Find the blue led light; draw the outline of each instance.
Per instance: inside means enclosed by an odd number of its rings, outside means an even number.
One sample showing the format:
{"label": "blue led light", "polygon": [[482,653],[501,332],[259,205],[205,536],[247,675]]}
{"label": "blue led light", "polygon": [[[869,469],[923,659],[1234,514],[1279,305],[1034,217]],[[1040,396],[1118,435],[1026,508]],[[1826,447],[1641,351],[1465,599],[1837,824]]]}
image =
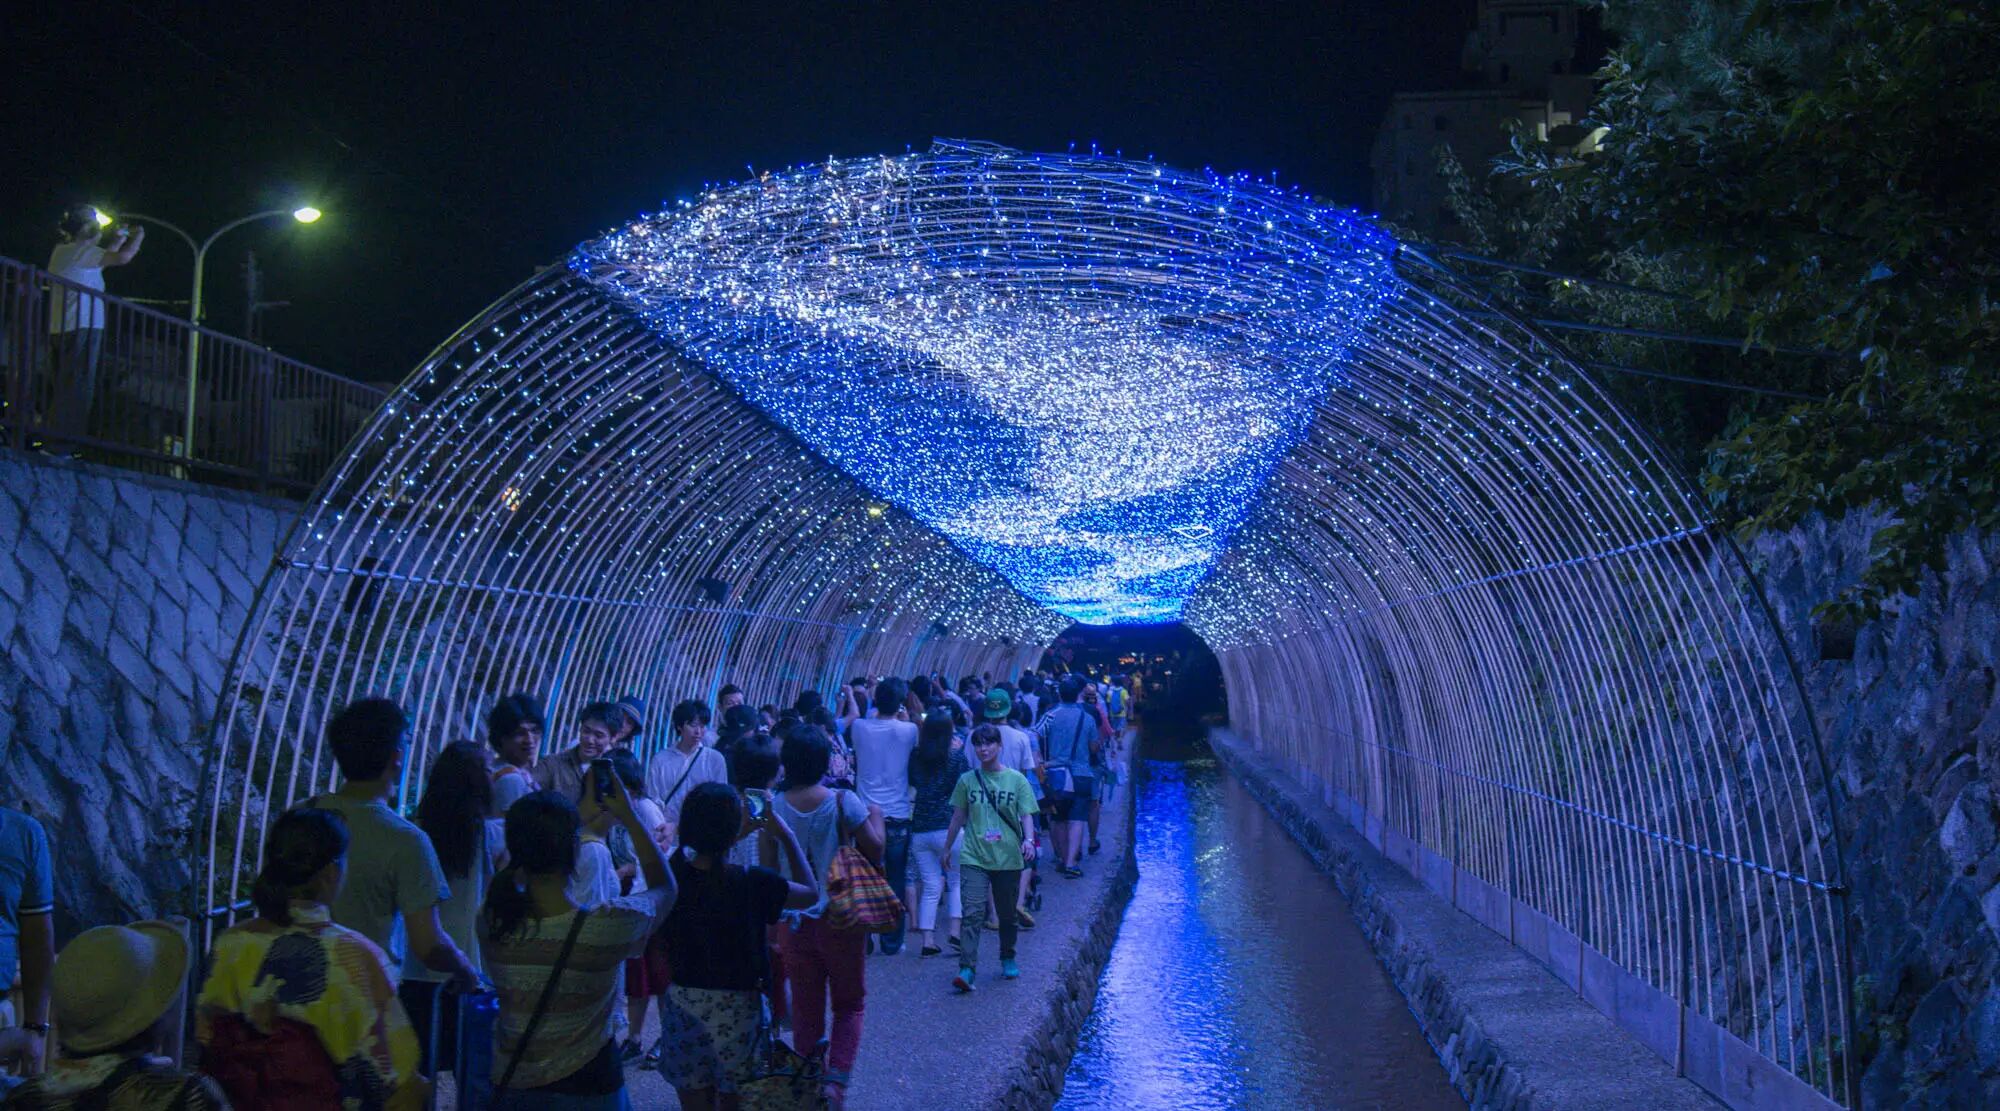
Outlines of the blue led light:
{"label": "blue led light", "polygon": [[1325,392],[1339,381],[1345,355],[1395,286],[1392,238],[1360,218],[1245,179],[1198,175],[1094,155],[1030,155],[990,146],[941,142],[921,154],[831,162],[712,191],[687,208],[644,218],[575,252],[572,268],[640,314],[661,335],[859,481],[1004,575],[1029,598],[1087,624],[1174,621]]}

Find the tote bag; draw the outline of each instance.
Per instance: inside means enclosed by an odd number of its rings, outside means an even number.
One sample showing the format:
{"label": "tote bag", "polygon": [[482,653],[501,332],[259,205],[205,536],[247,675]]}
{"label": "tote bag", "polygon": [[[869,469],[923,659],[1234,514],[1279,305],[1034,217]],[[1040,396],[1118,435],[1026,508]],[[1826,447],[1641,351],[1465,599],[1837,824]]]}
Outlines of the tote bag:
{"label": "tote bag", "polygon": [[870,933],[892,933],[901,922],[904,912],[901,902],[881,872],[853,845],[851,831],[836,799],[836,817],[840,843],[829,866],[826,881],[828,900],[823,916],[829,927],[837,930]]}

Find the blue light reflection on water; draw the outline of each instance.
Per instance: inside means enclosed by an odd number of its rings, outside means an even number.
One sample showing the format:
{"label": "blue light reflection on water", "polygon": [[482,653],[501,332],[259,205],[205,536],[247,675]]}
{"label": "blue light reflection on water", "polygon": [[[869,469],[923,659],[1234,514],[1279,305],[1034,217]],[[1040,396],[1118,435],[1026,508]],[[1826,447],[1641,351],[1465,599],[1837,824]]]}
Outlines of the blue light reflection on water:
{"label": "blue light reflection on water", "polygon": [[1396,989],[1380,968],[1340,894],[1254,800],[1204,750],[1192,760],[1148,760],[1135,832],[1141,877],[1068,1073],[1059,1107],[1069,1110],[1391,1107],[1463,1107]]}

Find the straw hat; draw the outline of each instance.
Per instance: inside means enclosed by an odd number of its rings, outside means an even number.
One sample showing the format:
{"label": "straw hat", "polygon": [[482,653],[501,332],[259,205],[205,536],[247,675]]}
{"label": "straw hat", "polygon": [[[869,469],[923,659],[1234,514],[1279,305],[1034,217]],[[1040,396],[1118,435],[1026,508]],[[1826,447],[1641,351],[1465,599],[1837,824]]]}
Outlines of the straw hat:
{"label": "straw hat", "polygon": [[171,1006],[180,992],[189,966],[189,946],[176,925],[151,919],[126,926],[100,926],[80,933],[60,952],[52,977],[52,996],[60,1043],[69,1053],[86,1054],[112,1049],[145,1032]]}

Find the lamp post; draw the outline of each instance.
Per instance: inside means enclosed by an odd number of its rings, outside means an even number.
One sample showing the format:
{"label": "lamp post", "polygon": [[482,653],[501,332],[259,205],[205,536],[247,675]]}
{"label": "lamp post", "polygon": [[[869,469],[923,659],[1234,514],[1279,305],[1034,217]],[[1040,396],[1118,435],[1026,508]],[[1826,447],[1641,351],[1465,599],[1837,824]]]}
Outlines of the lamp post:
{"label": "lamp post", "polygon": [[[178,235],[194,255],[189,317],[192,326],[188,340],[186,377],[187,383],[186,411],[180,455],[191,458],[194,434],[200,348],[200,329],[203,312],[203,284],[206,253],[222,235],[236,228],[266,219],[289,217],[300,223],[313,223],[321,217],[321,211],[309,205],[290,210],[277,209],[258,212],[231,221],[221,226],[199,243],[186,231],[169,221],[133,212],[124,213],[124,219],[156,225]],[[109,219],[99,211],[100,224]]]}

